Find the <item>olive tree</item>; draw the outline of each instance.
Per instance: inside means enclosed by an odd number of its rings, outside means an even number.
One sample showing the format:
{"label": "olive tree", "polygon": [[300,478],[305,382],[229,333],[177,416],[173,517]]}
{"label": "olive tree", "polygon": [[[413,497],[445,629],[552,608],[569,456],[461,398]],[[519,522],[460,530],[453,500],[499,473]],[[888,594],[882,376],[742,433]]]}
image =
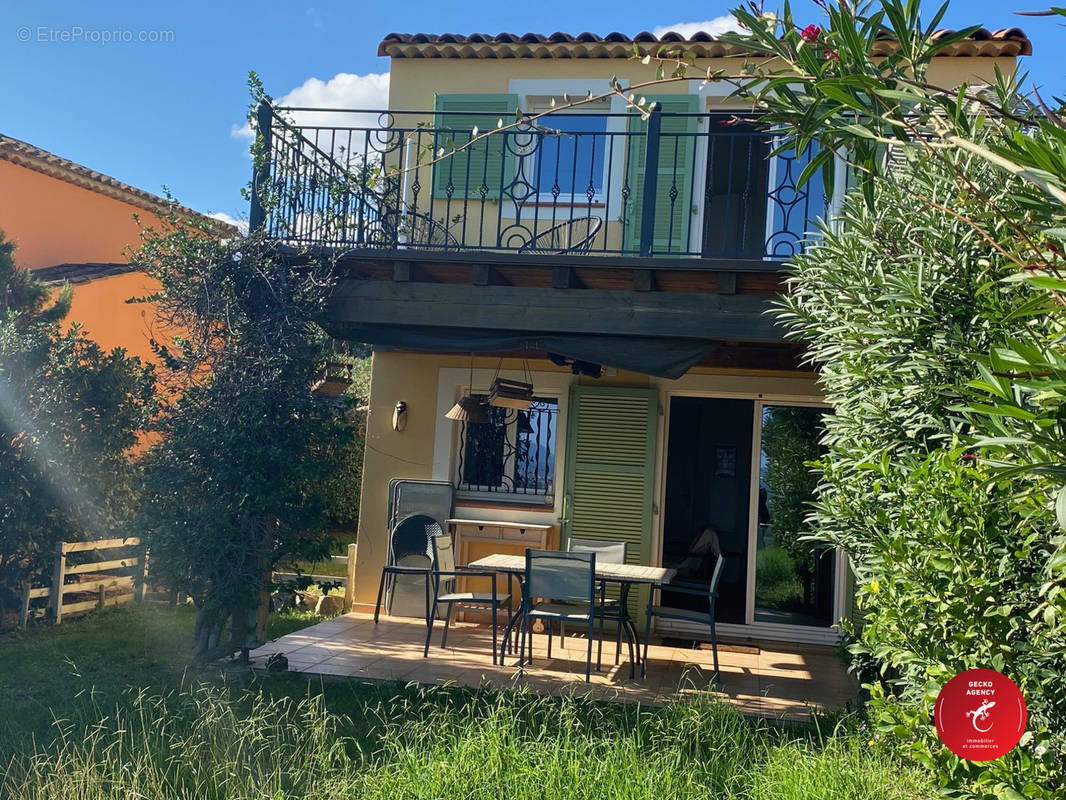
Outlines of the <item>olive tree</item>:
{"label": "olive tree", "polygon": [[281,563],[327,558],[330,552],[329,521],[337,515],[336,492],[355,488],[336,486],[336,475],[351,475],[361,421],[347,400],[328,402],[313,396],[312,385],[324,362],[332,357],[331,343],[319,324],[333,281],[333,264],[329,259],[295,258],[257,234],[225,240],[188,225],[147,229],[137,257],[163,287],[153,297],[165,329],[178,334],[155,344],[165,364],[173,393],[159,424],[161,440],[147,456],[142,523],[152,550],[154,572],[172,587],[189,593],[198,607],[192,652],[194,659],[213,659],[247,649],[261,636],[272,569]]}

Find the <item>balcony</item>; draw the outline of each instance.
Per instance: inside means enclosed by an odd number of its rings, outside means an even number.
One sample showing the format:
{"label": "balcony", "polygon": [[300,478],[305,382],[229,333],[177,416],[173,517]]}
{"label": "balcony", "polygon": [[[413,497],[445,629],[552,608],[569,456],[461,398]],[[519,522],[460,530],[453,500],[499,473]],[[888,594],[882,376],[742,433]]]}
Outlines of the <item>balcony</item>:
{"label": "balcony", "polygon": [[337,257],[341,273],[321,323],[337,339],[432,352],[532,353],[670,378],[678,377],[693,365],[794,370],[800,352],[768,310],[785,287],[781,263],[799,252],[828,205],[820,181],[797,185],[811,154],[781,150],[766,132],[730,116],[672,111],[671,106],[694,107],[695,96],[682,96],[650,114],[552,113],[498,130],[519,115],[496,96],[455,95],[466,107],[416,112],[276,108],[262,103],[257,116],[263,158],[257,159],[250,221],[296,260],[318,252]]}
{"label": "balcony", "polygon": [[522,117],[512,109],[475,108],[415,112],[285,108],[262,105],[257,116],[265,154],[256,172],[251,214],[252,229],[263,228],[271,239],[298,248],[326,249],[355,255],[392,254],[394,258],[468,256],[498,263],[519,263],[556,257],[609,257],[614,265],[636,259],[650,266],[774,271],[785,260],[800,252],[817,219],[826,216],[828,200],[818,179],[798,187],[798,178],[813,153],[788,150],[772,155],[778,145],[765,130],[727,114],[652,112],[646,120],[633,113],[552,113],[497,131]]}

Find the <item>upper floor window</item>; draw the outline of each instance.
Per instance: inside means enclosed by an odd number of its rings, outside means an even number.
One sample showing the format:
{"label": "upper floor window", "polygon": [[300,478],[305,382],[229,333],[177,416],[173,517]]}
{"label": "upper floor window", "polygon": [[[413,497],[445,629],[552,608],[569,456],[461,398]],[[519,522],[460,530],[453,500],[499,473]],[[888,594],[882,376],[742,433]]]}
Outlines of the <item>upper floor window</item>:
{"label": "upper floor window", "polygon": [[529,409],[522,410],[485,406],[489,421],[482,423],[463,423],[459,431],[458,490],[468,492],[484,492],[502,495],[540,497],[549,502],[554,495],[558,399],[537,397]]}
{"label": "upper floor window", "polygon": [[[612,143],[607,135],[609,106],[603,102],[584,106],[578,111],[547,115],[539,119],[538,124],[542,132],[537,141],[534,153],[536,181],[539,198],[546,201],[567,203],[602,202],[604,198],[605,180]],[[532,108],[534,113],[549,111],[550,105],[539,103]]]}

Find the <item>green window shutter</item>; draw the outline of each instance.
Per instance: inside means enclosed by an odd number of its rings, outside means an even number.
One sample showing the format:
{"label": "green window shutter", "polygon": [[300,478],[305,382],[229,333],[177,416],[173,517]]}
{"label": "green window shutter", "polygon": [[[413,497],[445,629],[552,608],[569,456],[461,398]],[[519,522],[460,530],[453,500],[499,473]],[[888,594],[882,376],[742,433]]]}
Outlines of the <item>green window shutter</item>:
{"label": "green window shutter", "polygon": [[[628,542],[627,560],[634,564],[650,564],[656,430],[658,421],[658,390],[575,385],[571,388],[568,417],[563,534],[565,543],[571,537]],[[642,592],[633,591],[631,595],[631,611],[637,619],[642,612]]]}
{"label": "green window shutter", "polygon": [[[680,136],[664,135],[660,140],[653,249],[658,253],[683,252],[689,250],[695,146],[697,141],[698,117],[662,117],[662,134],[692,134]],[[646,145],[646,135],[629,136],[627,172],[627,183],[631,193],[625,216],[625,250],[638,250],[640,244]],[[645,97],[648,103],[659,101],[663,114],[689,114],[697,112],[699,99],[696,95],[650,95]],[[629,133],[645,134],[648,124],[635,113],[629,121]],[[671,203],[671,195],[676,192],[676,198]]]}
{"label": "green window shutter", "polygon": [[[433,196],[440,199],[450,197],[480,199],[483,190],[487,199],[500,199],[502,190],[513,178],[513,157],[504,157],[504,135],[492,135],[466,149],[436,163],[433,170]],[[495,130],[501,118],[505,125],[514,121],[518,102],[517,94],[439,94],[436,99],[436,111],[465,112],[461,114],[437,115],[435,124],[434,158],[442,147],[446,153],[471,141],[473,128],[483,132]]]}

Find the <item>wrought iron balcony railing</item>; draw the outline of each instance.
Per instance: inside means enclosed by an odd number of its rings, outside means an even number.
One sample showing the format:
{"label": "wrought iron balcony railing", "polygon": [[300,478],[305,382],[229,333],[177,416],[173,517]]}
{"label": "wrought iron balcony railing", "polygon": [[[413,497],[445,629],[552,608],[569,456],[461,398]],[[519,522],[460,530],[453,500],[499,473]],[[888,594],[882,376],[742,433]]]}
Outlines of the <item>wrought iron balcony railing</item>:
{"label": "wrought iron balcony railing", "polygon": [[828,200],[818,179],[799,187],[799,177],[813,152],[779,151],[771,133],[726,114],[674,114],[655,111],[645,120],[638,114],[552,113],[514,127],[496,128],[517,119],[477,110],[414,112],[276,108],[264,103],[257,114],[262,156],[257,162],[251,213],[252,229],[264,228],[270,237],[296,246],[354,250],[489,251],[499,253],[580,254],[723,259],[784,259],[798,253],[827,210]]}

